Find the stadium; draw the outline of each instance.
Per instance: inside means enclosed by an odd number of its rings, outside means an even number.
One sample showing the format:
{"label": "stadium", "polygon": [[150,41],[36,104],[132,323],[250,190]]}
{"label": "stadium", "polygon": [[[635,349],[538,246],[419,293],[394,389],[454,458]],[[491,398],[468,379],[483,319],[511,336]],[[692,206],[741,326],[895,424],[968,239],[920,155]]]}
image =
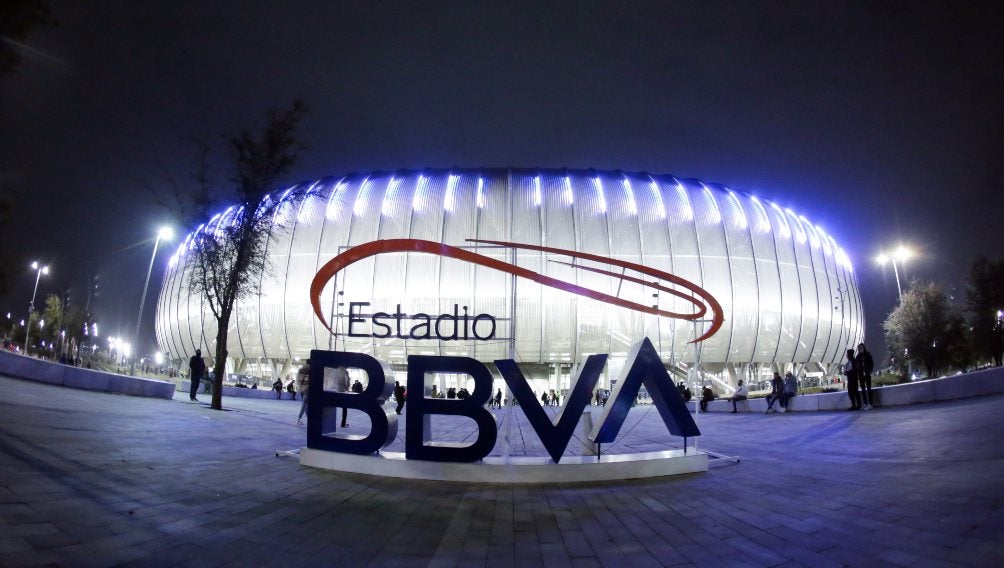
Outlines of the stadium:
{"label": "stadium", "polygon": [[[862,341],[864,323],[858,286],[848,256],[828,234],[801,214],[750,194],[694,179],[616,171],[500,168],[375,172],[328,178],[298,186],[308,197],[283,206],[276,215],[259,296],[238,303],[229,330],[227,373],[268,381],[287,376],[314,349],[349,350],[375,355],[403,373],[408,355],[457,355],[485,361],[513,357],[543,388],[566,390],[578,364],[590,353],[610,353],[605,383],[615,379],[631,344],[648,336],[675,376],[694,378],[695,369],[725,386],[741,378],[757,383],[774,370],[789,370],[808,378],[831,376],[847,348]],[[159,347],[180,365],[198,349],[214,353],[215,321],[198,295],[189,293],[191,249],[199,231],[190,233],[170,259],[157,304],[156,331]],[[226,219],[219,214],[198,230],[209,230]],[[319,280],[329,262],[339,268]]]}

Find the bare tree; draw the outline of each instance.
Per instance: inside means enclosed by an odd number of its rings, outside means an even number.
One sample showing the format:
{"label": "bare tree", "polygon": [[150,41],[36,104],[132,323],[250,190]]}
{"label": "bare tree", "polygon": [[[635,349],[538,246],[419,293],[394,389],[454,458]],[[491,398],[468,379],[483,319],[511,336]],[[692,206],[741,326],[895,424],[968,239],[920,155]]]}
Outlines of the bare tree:
{"label": "bare tree", "polygon": [[259,294],[262,276],[268,269],[265,252],[269,243],[283,227],[277,219],[279,208],[293,205],[306,196],[309,188],[302,184],[285,189],[283,185],[304,147],[297,138],[299,122],[307,111],[302,101],[296,100],[289,109],[268,111],[266,124],[260,134],[245,130],[226,138],[231,151],[234,176],[226,186],[220,187],[210,177],[210,146],[205,140],[197,140],[200,156],[192,185],[187,187],[173,183],[174,210],[196,215],[204,222],[213,209],[226,209],[199,227],[192,236],[191,249],[182,260],[188,264],[190,278],[188,283],[192,293],[200,295],[216,320],[217,330],[213,359],[215,376],[212,398],[212,409],[222,409],[221,393],[225,374],[229,325],[233,310],[239,300]]}

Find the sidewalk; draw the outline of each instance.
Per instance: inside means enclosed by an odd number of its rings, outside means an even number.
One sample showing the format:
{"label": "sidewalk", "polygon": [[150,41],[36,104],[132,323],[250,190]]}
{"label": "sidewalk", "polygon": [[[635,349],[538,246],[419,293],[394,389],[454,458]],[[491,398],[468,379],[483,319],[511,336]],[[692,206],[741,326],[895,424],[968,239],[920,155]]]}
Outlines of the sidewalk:
{"label": "sidewalk", "polygon": [[[706,474],[602,484],[516,486],[408,481],[313,470],[274,452],[304,445],[305,428],[294,425],[300,402],[225,398],[226,412],[213,411],[178,392],[173,401],[102,394],[0,377],[0,387],[7,395],[0,406],[0,566],[58,565],[407,566],[800,566],[996,566],[1004,562],[1004,395],[864,412],[826,412],[775,414],[701,414],[700,448],[742,457],[741,463],[717,463]],[[679,442],[668,437],[656,414],[637,407],[622,430],[624,450]],[[532,431],[516,428],[525,451],[535,451]],[[349,422],[363,434],[364,418]]]}

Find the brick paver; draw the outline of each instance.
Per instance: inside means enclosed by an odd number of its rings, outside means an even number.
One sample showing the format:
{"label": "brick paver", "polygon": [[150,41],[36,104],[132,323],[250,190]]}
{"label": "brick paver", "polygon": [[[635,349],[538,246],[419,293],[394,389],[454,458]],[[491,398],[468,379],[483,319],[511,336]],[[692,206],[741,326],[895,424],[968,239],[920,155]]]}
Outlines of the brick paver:
{"label": "brick paver", "polygon": [[[187,401],[187,393],[171,401],[92,393],[0,377],[0,389],[9,395],[0,404],[0,566],[64,565],[449,566],[1000,566],[1004,558],[1004,395],[862,413],[701,414],[699,448],[742,457],[739,463],[714,461],[706,474],[597,484],[501,485],[398,480],[315,470],[274,452],[304,445],[306,429],[294,425],[300,402],[227,398],[224,413]],[[614,451],[680,446],[680,440],[669,438],[655,411],[640,406],[632,411]],[[538,455],[540,442],[517,416],[512,429],[518,452]],[[470,426],[461,418],[436,433],[456,440],[471,436]],[[349,420],[362,433],[366,420],[360,416]]]}

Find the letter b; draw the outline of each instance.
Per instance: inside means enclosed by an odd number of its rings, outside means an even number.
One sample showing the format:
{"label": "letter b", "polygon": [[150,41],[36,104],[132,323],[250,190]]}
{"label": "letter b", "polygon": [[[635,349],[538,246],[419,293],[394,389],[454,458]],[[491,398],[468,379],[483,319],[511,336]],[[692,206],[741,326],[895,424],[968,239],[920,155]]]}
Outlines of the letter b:
{"label": "letter b", "polygon": [[[310,356],[310,373],[309,382],[307,447],[313,449],[363,455],[372,454],[393,442],[397,434],[397,415],[382,407],[394,389],[384,378],[393,372],[388,364],[365,354],[333,351],[312,350]],[[337,392],[324,389],[325,369],[339,368],[361,369],[367,374],[368,384],[363,393]],[[371,423],[371,430],[368,436],[336,434],[336,420],[339,407],[361,410],[369,416]]]}
{"label": "letter b", "polygon": [[[408,391],[406,429],[406,458],[431,461],[468,462],[478,461],[488,455],[494,446],[497,438],[496,424],[493,415],[483,407],[491,396],[492,382],[491,373],[485,365],[474,359],[466,357],[431,356],[408,356]],[[431,441],[429,418],[432,414],[465,416],[474,420],[477,426],[477,438],[472,445],[460,446],[454,443]],[[475,383],[474,390],[466,400],[434,399],[424,397],[426,374],[435,372],[465,374],[471,376]]]}

